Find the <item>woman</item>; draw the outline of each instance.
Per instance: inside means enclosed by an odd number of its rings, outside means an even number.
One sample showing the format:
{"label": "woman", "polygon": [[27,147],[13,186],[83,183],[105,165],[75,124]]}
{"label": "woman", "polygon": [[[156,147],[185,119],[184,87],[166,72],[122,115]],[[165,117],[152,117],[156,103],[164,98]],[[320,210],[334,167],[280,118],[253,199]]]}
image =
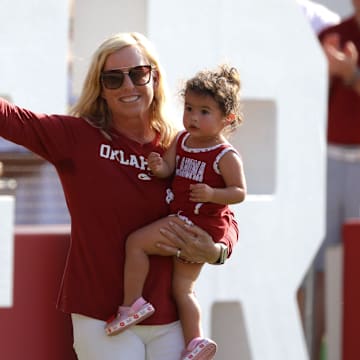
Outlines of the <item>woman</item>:
{"label": "woman", "polygon": [[[9,140],[22,145],[51,162],[56,168],[60,178],[71,217],[71,242],[58,301],[58,309],[72,315],[74,335],[74,346],[79,360],[111,360],[115,359],[148,360],[177,360],[184,345],[181,328],[171,291],[172,269],[172,257],[155,256],[151,258],[151,269],[143,294],[160,310],[140,326],[136,326],[116,337],[107,337],[104,331],[105,321],[115,313],[123,292],[123,273],[126,237],[133,231],[167,214],[166,192],[168,181],[150,176],[145,159],[152,150],[163,154],[173,137],[174,130],[166,114],[167,99],[163,72],[151,45],[145,37],[136,33],[120,33],[106,40],[95,53],[87,75],[82,93],[70,116],[37,114],[10,104],[0,98],[0,135]],[[179,222],[168,229],[162,230],[169,242],[158,244],[164,255],[179,254],[187,261],[216,263],[222,253],[222,248],[214,244],[208,234],[196,227],[190,231]],[[224,242],[230,251],[237,239],[236,231],[232,228]]]}

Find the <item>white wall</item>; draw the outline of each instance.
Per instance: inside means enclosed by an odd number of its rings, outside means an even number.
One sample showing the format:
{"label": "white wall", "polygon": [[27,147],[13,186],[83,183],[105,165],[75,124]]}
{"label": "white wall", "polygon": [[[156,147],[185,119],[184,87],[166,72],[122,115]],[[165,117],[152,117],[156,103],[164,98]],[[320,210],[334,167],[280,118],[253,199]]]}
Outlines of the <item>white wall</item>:
{"label": "white wall", "polygon": [[132,0],[131,4],[126,0],[108,0],[104,1],[98,0],[74,0],[74,13],[75,21],[73,45],[74,77],[74,93],[79,94],[81,90],[83,80],[86,75],[87,68],[93,53],[103,40],[114,33],[126,31],[137,31],[142,33],[146,33],[146,13],[147,5],[146,0]]}
{"label": "white wall", "polygon": [[[155,18],[160,17],[163,12],[162,1],[132,0],[130,6],[128,0],[106,0],[105,2],[100,0],[70,0],[75,2],[74,9],[75,25],[73,49],[74,61],[74,90],[75,94],[79,94],[89,61],[92,54],[96,48],[105,38],[114,33],[124,31],[138,31],[148,35],[148,21],[147,12],[152,11]],[[346,16],[352,12],[352,4],[351,0],[318,0],[318,2],[327,6],[338,13],[342,16]],[[186,18],[180,18],[174,10],[168,15],[172,20],[175,16],[175,21],[171,21],[171,27],[186,28],[189,22],[188,17],[191,16],[189,11]],[[276,9],[276,18],[269,19],[270,23],[275,23],[277,17],[286,17],[286,9]],[[178,79],[183,76],[182,69],[172,69],[172,65],[168,71],[178,75]],[[195,21],[200,27],[199,18],[194,13]],[[212,6],[216,6],[222,2],[211,2]],[[208,29],[216,28],[213,23]],[[170,1],[171,5],[177,1]],[[168,33],[166,28],[164,36]],[[257,27],[256,21],[253,26]],[[152,3],[152,10],[149,8]],[[259,13],[263,12],[260,8]]]}
{"label": "white wall", "polygon": [[0,94],[8,94],[16,104],[41,112],[60,113],[66,111],[67,101],[67,62],[68,40],[68,1],[50,0],[1,0],[0,21],[1,25],[0,38],[1,45],[0,50]]}

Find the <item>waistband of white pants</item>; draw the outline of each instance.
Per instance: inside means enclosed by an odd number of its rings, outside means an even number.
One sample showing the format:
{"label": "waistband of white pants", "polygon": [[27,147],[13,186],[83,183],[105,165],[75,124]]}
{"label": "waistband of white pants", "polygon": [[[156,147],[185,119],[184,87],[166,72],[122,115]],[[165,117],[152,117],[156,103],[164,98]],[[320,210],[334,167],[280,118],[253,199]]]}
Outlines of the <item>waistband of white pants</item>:
{"label": "waistband of white pants", "polygon": [[360,145],[340,145],[328,144],[327,149],[327,153],[329,158],[331,159],[344,161],[349,162],[360,162]]}

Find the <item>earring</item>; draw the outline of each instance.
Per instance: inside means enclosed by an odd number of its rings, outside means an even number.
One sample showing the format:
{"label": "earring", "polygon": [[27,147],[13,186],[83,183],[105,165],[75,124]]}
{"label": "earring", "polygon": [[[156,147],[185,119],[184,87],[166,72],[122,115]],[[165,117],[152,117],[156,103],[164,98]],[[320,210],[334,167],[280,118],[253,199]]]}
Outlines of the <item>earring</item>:
{"label": "earring", "polygon": [[234,121],[236,118],[235,114],[234,113],[230,113],[227,117],[230,121]]}

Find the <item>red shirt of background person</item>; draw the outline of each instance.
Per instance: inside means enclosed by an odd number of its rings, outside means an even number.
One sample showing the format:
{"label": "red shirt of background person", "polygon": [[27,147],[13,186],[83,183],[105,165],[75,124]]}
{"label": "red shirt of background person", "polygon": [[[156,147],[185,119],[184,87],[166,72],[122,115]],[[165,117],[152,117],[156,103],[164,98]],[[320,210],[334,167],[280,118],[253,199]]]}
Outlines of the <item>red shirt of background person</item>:
{"label": "red shirt of background person", "polygon": [[328,143],[348,145],[360,144],[360,58],[358,54],[360,50],[360,0],[353,0],[353,3],[355,11],[354,15],[346,19],[339,24],[326,29],[319,34],[320,41],[323,43],[323,47],[327,56],[331,82],[329,93],[328,124]]}

